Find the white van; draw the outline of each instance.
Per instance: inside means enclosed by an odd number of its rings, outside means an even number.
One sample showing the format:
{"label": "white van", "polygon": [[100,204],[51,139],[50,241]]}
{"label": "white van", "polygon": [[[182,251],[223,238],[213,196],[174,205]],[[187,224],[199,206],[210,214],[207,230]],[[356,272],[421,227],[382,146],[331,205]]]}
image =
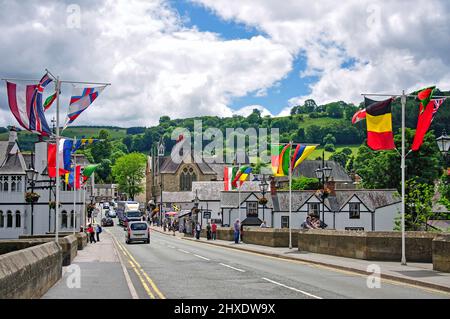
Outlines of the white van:
{"label": "white van", "polygon": [[136,221],[130,221],[126,229],[125,240],[126,244],[129,244],[134,241],[142,241],[145,243],[149,244],[150,242],[150,229],[147,224],[146,222]]}

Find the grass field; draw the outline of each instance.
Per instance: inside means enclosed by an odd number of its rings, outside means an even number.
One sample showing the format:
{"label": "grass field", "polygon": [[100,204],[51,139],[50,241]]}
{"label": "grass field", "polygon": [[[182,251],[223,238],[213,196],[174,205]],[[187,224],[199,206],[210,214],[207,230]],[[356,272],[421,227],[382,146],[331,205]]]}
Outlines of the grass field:
{"label": "grass field", "polygon": [[[337,145],[336,147],[336,151],[339,151],[347,147],[351,149],[353,155],[357,155],[356,154],[360,145]],[[323,151],[323,147],[318,147],[308,158],[312,160],[322,156]],[[325,152],[325,159],[327,160],[333,154],[330,152]]]}

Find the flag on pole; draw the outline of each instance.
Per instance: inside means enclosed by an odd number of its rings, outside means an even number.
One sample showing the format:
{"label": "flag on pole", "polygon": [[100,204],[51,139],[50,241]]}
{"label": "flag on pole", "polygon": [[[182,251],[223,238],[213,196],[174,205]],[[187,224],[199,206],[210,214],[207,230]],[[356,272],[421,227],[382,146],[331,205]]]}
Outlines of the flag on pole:
{"label": "flag on pole", "polygon": [[83,184],[86,183],[86,182],[89,178],[94,172],[100,164],[93,164],[89,165],[86,165],[88,166],[84,167],[82,175],[83,177]]}
{"label": "flag on pole", "polygon": [[96,87],[90,87],[86,88],[74,87],[72,95],[69,106],[69,109],[66,122],[63,129],[64,129],[70,124],[74,122],[77,117],[93,103],[101,92],[105,89],[106,85]]}
{"label": "flag on pole", "polygon": [[51,106],[56,99],[57,93],[56,95],[56,91],[55,93],[49,96],[45,101],[43,107],[44,107],[44,111],[47,111]]}
{"label": "flag on pole", "polygon": [[77,150],[86,145],[90,145],[98,141],[98,139],[88,138],[84,138],[84,137],[76,141],[73,145],[72,153],[75,153]]}
{"label": "flag on pole", "polygon": [[29,85],[25,86],[7,81],[7,92],[9,108],[18,122],[20,126],[29,131],[44,136],[48,136],[52,133],[45,118],[42,103],[42,95],[45,88],[52,80],[46,73],[37,85]]}
{"label": "flag on pole", "polygon": [[48,146],[47,162],[48,170],[49,177],[54,178],[56,177],[56,161],[59,161],[60,165],[59,176],[64,175],[71,170],[71,152],[73,141],[66,139],[62,139],[61,138],[58,149],[55,143],[49,143]]}
{"label": "flag on pole", "polygon": [[441,99],[431,100],[423,111],[422,101],[420,106],[421,110],[419,113],[416,131],[414,139],[412,146],[412,151],[418,151],[423,142],[424,137],[430,126],[436,113],[445,100],[445,98]]}
{"label": "flag on pole", "polygon": [[237,173],[238,169],[238,167],[229,166],[225,166],[224,169],[224,190],[226,191],[230,191],[234,189],[236,188],[232,185],[232,183]]}
{"label": "flag on pole", "polygon": [[435,86],[432,86],[413,92],[412,95],[416,95],[417,93],[417,97],[420,103],[420,110],[419,114],[423,113],[425,109],[425,108],[429,103],[431,100],[436,88]]}
{"label": "flag on pole", "polygon": [[247,179],[249,175],[252,171],[252,167],[245,165],[246,166],[242,166],[237,172],[233,180],[232,181],[232,186],[235,188],[239,187],[238,186],[238,181],[239,183],[240,181],[239,186],[243,184]]}
{"label": "flag on pole", "polygon": [[352,124],[355,124],[360,121],[365,119],[366,117],[366,109],[363,109],[359,110],[353,115],[352,120]]}
{"label": "flag on pole", "polygon": [[301,163],[316,149],[317,145],[310,146],[308,145],[303,145],[299,144],[296,148],[292,157],[292,161],[291,165],[292,169],[293,170]]}
{"label": "flag on pole", "polygon": [[65,180],[66,184],[77,190],[81,188],[80,183],[81,171],[81,167],[82,166],[78,165],[74,168],[70,168],[72,169],[67,173],[65,175]]}
{"label": "flag on pole", "polygon": [[392,121],[391,104],[393,100],[392,98],[382,101],[376,101],[366,98],[365,99],[367,128],[368,134],[367,139],[367,143],[370,148],[374,150],[390,150],[395,149],[394,139],[392,127]]}
{"label": "flag on pole", "polygon": [[289,175],[289,169],[290,161],[289,156],[291,147],[290,144],[285,144],[287,145],[282,145],[272,146],[271,149],[272,169],[274,176],[285,176]]}

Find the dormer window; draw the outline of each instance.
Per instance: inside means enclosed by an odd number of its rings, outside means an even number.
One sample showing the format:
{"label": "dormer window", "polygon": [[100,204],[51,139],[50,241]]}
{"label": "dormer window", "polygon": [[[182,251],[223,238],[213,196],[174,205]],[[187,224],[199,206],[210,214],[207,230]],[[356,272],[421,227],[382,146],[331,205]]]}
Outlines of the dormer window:
{"label": "dormer window", "polygon": [[349,203],[349,219],[360,219],[360,203]]}

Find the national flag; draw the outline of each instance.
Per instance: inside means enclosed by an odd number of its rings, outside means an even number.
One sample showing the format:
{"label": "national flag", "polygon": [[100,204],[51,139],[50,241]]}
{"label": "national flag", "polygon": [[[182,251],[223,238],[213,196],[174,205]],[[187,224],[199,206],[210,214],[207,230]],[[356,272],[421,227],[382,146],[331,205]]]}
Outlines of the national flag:
{"label": "national flag", "polygon": [[302,162],[316,149],[317,145],[309,146],[311,145],[303,145],[299,144],[296,148],[292,157],[292,161],[291,164],[292,170],[294,169]]}
{"label": "national flag", "polygon": [[[412,151],[418,151],[423,142],[424,137],[430,126],[436,113],[445,100],[445,99],[441,99],[431,100],[426,107],[425,110],[421,111],[419,114],[416,131],[414,139],[412,146]],[[422,101],[421,103],[421,109],[422,107]]]}
{"label": "national flag", "polygon": [[43,107],[44,107],[44,111],[47,111],[51,106],[56,99],[57,93],[56,95],[56,91],[55,93],[49,96],[45,101]]}
{"label": "national flag", "polygon": [[238,187],[238,181],[240,182],[239,184],[242,185],[247,179],[249,175],[252,171],[252,169],[250,166],[246,165],[244,166],[242,166],[238,171],[232,182],[232,186],[234,187]]}
{"label": "national flag", "polygon": [[272,165],[272,169],[274,176],[285,176],[289,175],[290,159],[290,154],[291,148],[290,144],[285,144],[287,145],[272,146],[271,151]]}
{"label": "national flag", "polygon": [[235,188],[232,183],[237,173],[238,169],[238,167],[229,166],[225,166],[224,169],[224,190],[226,191],[230,191],[234,189],[236,189]]}
{"label": "national flag", "polygon": [[366,109],[363,109],[359,110],[353,115],[352,120],[352,124],[355,124],[360,121],[365,119],[366,117]]}
{"label": "national flag", "polygon": [[99,94],[105,89],[106,85],[105,86],[82,88],[78,87],[74,87],[72,95],[69,106],[69,109],[66,122],[64,126],[64,129],[70,124],[74,122],[77,117],[95,101]]}
{"label": "national flag", "polygon": [[91,164],[84,167],[82,175],[83,177],[83,184],[85,183],[94,172],[100,164]]}
{"label": "national flag", "polygon": [[98,139],[88,138],[84,138],[84,137],[80,139],[75,141],[75,142],[73,145],[72,153],[74,153],[83,146],[92,144],[98,141]]}
{"label": "national flag", "polygon": [[7,89],[8,103],[11,111],[21,127],[27,130],[40,135],[47,136],[51,135],[51,131],[45,118],[42,103],[42,94],[46,86],[52,81],[46,73],[37,85],[27,85],[25,86],[7,81]]}
{"label": "national flag", "polygon": [[428,106],[428,105],[431,100],[436,88],[435,86],[432,86],[428,87],[412,93],[412,95],[418,94],[417,95],[417,97],[420,103],[420,107],[419,114],[422,114],[424,111],[426,106]]}
{"label": "national flag", "polygon": [[382,101],[376,101],[366,98],[365,99],[367,128],[368,134],[367,139],[367,143],[370,148],[374,150],[390,150],[395,149],[394,139],[392,127],[392,121],[391,104],[393,100],[392,98]]}
{"label": "national flag", "polygon": [[64,139],[60,139],[59,146],[57,149],[56,144],[52,143],[48,143],[48,154],[47,161],[48,171],[49,177],[54,178],[56,177],[56,162],[58,159],[60,168],[59,175],[63,175],[70,171],[71,167],[71,153],[73,142],[72,140]]}

